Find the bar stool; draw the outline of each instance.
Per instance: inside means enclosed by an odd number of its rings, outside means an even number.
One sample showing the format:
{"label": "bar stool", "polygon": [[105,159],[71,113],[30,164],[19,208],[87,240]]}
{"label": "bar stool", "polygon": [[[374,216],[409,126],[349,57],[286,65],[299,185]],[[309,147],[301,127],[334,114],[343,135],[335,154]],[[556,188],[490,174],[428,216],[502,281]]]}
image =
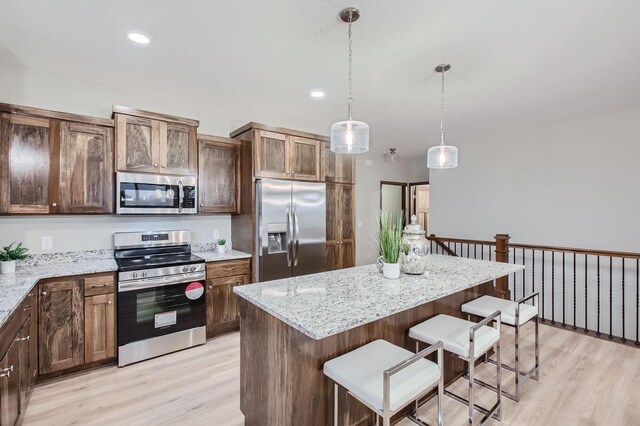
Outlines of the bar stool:
{"label": "bar stool", "polygon": [[[517,301],[512,301],[486,295],[469,302],[462,305],[462,312],[467,313],[469,319],[471,314],[483,317],[492,312],[499,310],[501,314],[502,323],[514,328],[515,330],[515,367],[504,364],[501,366],[510,371],[515,373],[515,395],[503,390],[503,395],[517,402],[520,395],[519,387],[520,383],[520,376],[523,376],[523,383],[530,378],[537,381],[539,380],[539,340],[538,295],[538,291]],[[519,366],[520,357],[519,352],[520,343],[519,342],[520,328],[530,321],[535,321],[535,365],[530,371],[520,371]],[[526,304],[524,302],[535,298],[535,306]],[[492,389],[491,385],[478,381],[480,385]],[[487,361],[495,363],[497,362],[487,357]]]}
{"label": "bar stool", "polygon": [[[474,410],[478,410],[485,415],[478,424],[482,424],[491,417],[500,420],[501,416],[501,391],[500,334],[500,311],[496,311],[477,324],[463,319],[441,314],[410,328],[408,336],[416,340],[416,353],[419,349],[419,342],[430,344],[441,341],[445,350],[467,362],[468,366],[469,392],[469,398],[465,399],[458,395],[445,389],[444,393],[469,407],[468,420],[469,424],[473,424],[473,418]],[[475,362],[493,347],[495,347],[496,355],[498,361],[496,367],[496,402],[489,410],[474,403],[474,374]],[[496,328],[486,325],[495,321]]]}
{"label": "bar stool", "polygon": [[[334,382],[334,426],[338,426],[338,391],[340,385],[352,396],[376,413],[376,426],[381,415],[384,426],[390,426],[391,417],[401,409],[430,392],[433,388],[438,388],[438,425],[442,425],[441,403],[443,388],[442,361],[443,357],[443,348],[441,343],[437,343],[416,354],[383,340],[376,340],[345,354],[326,362],[323,368],[324,374]],[[422,358],[436,351],[438,352],[437,364]],[[409,415],[410,419],[419,424],[426,424],[413,415]]]}

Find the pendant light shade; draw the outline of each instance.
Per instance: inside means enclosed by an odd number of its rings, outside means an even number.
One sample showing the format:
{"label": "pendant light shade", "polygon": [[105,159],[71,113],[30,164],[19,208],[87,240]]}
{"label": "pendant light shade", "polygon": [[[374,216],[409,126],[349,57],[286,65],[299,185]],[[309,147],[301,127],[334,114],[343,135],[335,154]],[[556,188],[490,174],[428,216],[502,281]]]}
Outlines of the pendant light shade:
{"label": "pendant light shade", "polygon": [[344,154],[354,154],[365,153],[369,151],[369,127],[365,122],[352,120],[352,106],[353,102],[352,93],[352,33],[351,26],[360,16],[358,9],[351,7],[341,11],[340,16],[342,21],[349,24],[348,35],[348,96],[347,100],[348,112],[348,118],[347,120],[334,123],[331,128],[331,143],[330,148],[332,152]]}
{"label": "pendant light shade", "polygon": [[347,154],[355,154],[364,153],[369,150],[369,127],[365,122],[350,120],[335,122],[331,127],[331,151],[336,153]]}
{"label": "pendant light shade", "polygon": [[431,169],[445,169],[456,168],[458,165],[458,151],[457,147],[445,144],[445,138],[444,115],[445,111],[444,92],[444,73],[452,67],[448,64],[440,64],[434,70],[441,73],[441,89],[442,93],[441,116],[441,141],[440,145],[429,148],[427,155],[427,167]]}

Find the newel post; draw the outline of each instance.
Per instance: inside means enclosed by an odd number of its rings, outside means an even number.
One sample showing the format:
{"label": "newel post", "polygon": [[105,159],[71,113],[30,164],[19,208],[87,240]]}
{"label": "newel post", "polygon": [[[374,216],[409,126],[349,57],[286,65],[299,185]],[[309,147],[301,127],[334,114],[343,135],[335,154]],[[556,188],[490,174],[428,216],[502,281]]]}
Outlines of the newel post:
{"label": "newel post", "polygon": [[[498,262],[509,263],[509,251],[508,244],[511,237],[507,234],[496,234],[495,237],[496,244],[495,255],[495,260]],[[504,276],[496,279],[496,292],[498,297],[505,299],[510,299],[510,292],[508,286],[508,277]]]}

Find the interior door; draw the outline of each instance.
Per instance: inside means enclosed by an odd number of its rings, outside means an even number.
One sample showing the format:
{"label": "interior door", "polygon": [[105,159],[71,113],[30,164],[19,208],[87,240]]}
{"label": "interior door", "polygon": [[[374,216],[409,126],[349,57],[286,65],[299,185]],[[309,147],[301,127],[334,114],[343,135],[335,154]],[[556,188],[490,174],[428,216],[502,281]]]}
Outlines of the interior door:
{"label": "interior door", "polygon": [[326,188],[324,183],[299,182],[293,181],[292,186],[293,228],[293,245],[292,249],[293,261],[293,275],[298,276],[327,271],[326,248]]}
{"label": "interior door", "polygon": [[292,273],[293,255],[292,251],[291,240],[293,236],[293,213],[291,201],[292,182],[283,180],[263,179],[257,182],[258,203],[260,210],[258,215],[259,219],[258,227],[260,236],[259,282],[290,277]]}

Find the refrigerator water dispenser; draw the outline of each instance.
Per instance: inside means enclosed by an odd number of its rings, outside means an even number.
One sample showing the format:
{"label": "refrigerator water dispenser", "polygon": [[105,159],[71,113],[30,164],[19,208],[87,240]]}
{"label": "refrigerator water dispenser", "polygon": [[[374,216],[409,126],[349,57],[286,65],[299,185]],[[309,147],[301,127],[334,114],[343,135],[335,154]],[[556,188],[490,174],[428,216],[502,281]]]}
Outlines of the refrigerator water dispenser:
{"label": "refrigerator water dispenser", "polygon": [[287,251],[287,223],[267,223],[268,245],[268,254],[277,253],[283,253]]}

